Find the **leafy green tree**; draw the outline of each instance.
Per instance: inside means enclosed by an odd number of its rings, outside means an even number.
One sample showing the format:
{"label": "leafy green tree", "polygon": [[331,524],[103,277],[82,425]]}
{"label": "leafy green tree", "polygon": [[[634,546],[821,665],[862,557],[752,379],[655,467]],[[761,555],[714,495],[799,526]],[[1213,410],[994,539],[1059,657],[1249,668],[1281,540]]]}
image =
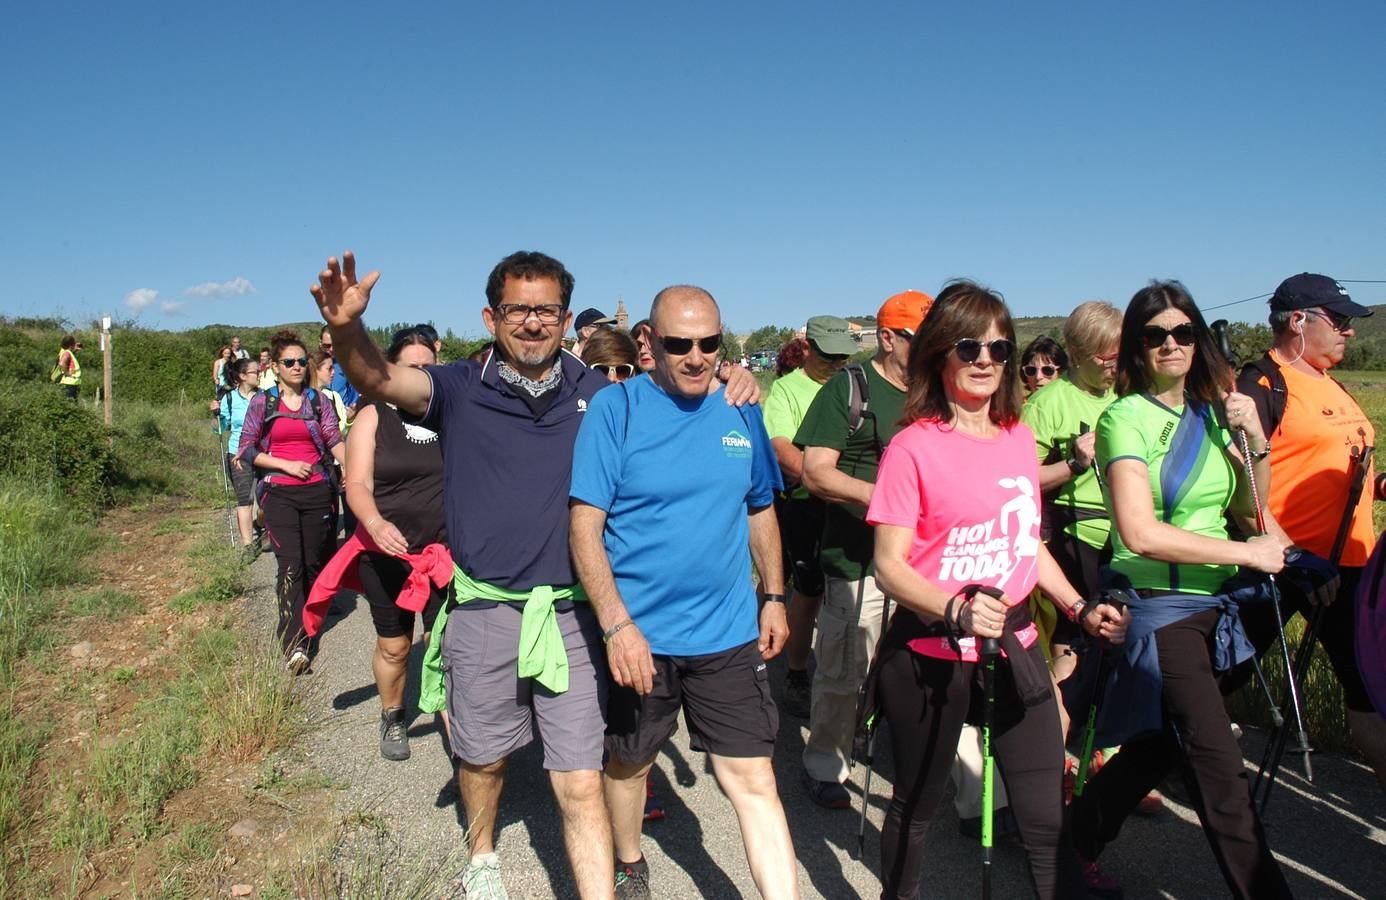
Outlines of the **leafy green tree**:
{"label": "leafy green tree", "polygon": [[723,352],[726,358],[730,359],[739,360],[744,353],[743,345],[740,339],[732,332],[724,327],[723,334]]}
{"label": "leafy green tree", "polygon": [[778,351],[783,344],[795,336],[797,330],[787,327],[767,325],[753,331],[744,342],[743,349],[746,354],[750,354],[760,351]]}

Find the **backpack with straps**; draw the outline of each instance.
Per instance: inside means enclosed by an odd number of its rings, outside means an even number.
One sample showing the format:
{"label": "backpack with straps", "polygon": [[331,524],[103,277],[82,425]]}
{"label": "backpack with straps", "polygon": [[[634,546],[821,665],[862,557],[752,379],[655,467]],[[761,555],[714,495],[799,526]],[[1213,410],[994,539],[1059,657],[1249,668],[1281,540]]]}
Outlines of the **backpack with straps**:
{"label": "backpack with straps", "polygon": [[[280,393],[276,388],[266,392],[264,412],[258,450],[269,453],[269,437],[272,420],[277,417],[302,419],[320,455],[320,465],[334,492],[338,490],[338,475],[335,464],[322,436],[320,423],[321,399],[316,389],[308,388],[303,393],[304,402],[298,411],[280,411]],[[255,466],[257,500],[261,500],[269,487],[269,478],[278,473]]]}
{"label": "backpack with straps", "polygon": [[1238,391],[1248,393],[1259,385],[1263,376],[1269,385],[1269,422],[1266,431],[1267,437],[1277,429],[1284,415],[1288,396],[1287,385],[1278,365],[1266,355],[1244,364],[1237,378]]}
{"label": "backpack with straps", "polygon": [[844,370],[848,376],[848,436],[854,435],[860,429],[867,419],[871,421],[873,432],[873,442],[877,461],[884,451],[879,437],[879,429],[876,417],[870,406],[869,386],[863,363],[851,363]]}

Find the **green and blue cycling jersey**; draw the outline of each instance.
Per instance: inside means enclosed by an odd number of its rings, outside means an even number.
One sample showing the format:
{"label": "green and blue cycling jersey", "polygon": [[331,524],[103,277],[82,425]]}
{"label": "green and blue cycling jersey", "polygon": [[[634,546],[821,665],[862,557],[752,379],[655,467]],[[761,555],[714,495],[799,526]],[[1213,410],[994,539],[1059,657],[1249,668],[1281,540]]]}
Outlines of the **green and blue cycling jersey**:
{"label": "green and blue cycling jersey", "polygon": [[[1116,523],[1109,483],[1109,467],[1125,459],[1136,459],[1147,465],[1156,520],[1196,534],[1227,540],[1225,513],[1235,493],[1237,472],[1226,451],[1232,440],[1228,431],[1219,425],[1207,405],[1187,398],[1184,405],[1173,409],[1145,394],[1132,394],[1114,401],[1097,420],[1096,461],[1103,478],[1103,495],[1109,514]],[[1134,588],[1164,592],[1212,595],[1237,571],[1235,565],[1175,564],[1139,557],[1122,540],[1117,528],[1113,528],[1111,570],[1128,578]]]}

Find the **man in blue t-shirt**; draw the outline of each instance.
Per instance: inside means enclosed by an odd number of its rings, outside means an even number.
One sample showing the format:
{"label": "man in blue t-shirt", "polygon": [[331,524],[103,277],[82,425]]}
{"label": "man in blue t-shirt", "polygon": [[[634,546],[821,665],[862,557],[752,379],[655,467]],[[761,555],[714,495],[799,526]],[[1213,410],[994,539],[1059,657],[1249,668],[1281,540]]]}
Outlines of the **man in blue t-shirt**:
{"label": "man in blue t-shirt", "polygon": [[334,343],[330,328],[324,325],[320,334],[320,349],[332,359],[333,373],[331,381],[325,386],[341,398],[344,406],[354,415],[360,398],[358,391],[349,381],[340,362],[334,355]]}
{"label": "man in blue t-shirt", "polygon": [[[606,790],[612,821],[619,887],[623,896],[648,897],[648,871],[639,845],[646,776],[657,753],[676,730],[679,709],[684,710],[693,749],[710,753],[715,775],[735,808],[754,879],[763,896],[794,896],[797,892],[796,862],[770,762],[779,719],[770,693],[766,661],[779,653],[788,635],[780,542],[772,500],[781,483],[777,461],[757,407],[734,408],[708,392],[721,342],[720,313],[711,295],[697,287],[676,285],[657,294],[651,312],[654,371],[596,395],[579,430],[573,458],[570,521],[572,557],[583,586],[604,627],[613,685],[608,702]],[[760,573],[767,599],[759,612],[751,575],[752,557]]]}

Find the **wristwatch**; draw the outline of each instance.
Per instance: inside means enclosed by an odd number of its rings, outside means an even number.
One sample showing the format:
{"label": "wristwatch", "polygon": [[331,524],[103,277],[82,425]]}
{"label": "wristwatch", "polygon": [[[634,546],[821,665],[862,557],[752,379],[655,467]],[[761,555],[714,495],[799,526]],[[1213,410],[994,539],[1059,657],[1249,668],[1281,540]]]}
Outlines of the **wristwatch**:
{"label": "wristwatch", "polygon": [[1064,461],[1070,470],[1075,476],[1081,474],[1087,470],[1087,467],[1080,464],[1075,457],[1070,457]]}
{"label": "wristwatch", "polygon": [[768,593],[764,595],[764,601],[768,603],[778,603],[782,605],[786,603],[786,599],[783,594],[775,593]]}

